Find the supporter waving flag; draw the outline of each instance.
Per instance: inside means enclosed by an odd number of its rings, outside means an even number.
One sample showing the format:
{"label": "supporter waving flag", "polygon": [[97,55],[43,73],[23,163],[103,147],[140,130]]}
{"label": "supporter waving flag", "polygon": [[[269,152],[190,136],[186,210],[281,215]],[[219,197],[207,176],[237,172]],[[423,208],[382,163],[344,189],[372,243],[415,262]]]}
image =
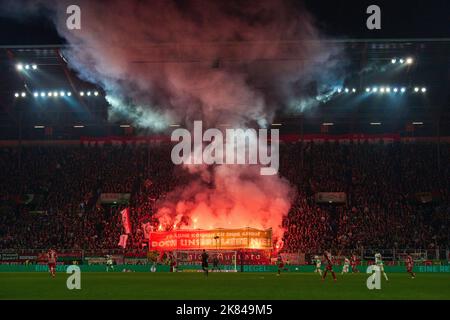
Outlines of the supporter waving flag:
{"label": "supporter waving flag", "polygon": [[124,228],[126,234],[130,234],[131,232],[131,227],[129,215],[129,208],[125,208],[125,209],[121,211],[122,224]]}
{"label": "supporter waving flag", "polygon": [[125,249],[127,244],[128,235],[126,234],[124,234],[120,236],[120,239],[118,245],[119,246]]}
{"label": "supporter waving flag", "polygon": [[150,232],[154,231],[152,229],[152,228],[151,224],[148,222],[143,224],[142,223],[143,234],[144,232],[144,237],[145,239],[149,239]]}

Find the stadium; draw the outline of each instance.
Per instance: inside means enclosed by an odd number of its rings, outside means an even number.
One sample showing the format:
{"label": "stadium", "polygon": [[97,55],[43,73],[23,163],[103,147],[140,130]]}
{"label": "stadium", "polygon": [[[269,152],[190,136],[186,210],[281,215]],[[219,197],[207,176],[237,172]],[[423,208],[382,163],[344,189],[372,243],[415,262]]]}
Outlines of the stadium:
{"label": "stadium", "polygon": [[[310,12],[315,8],[289,2],[262,1],[257,5],[200,1],[166,2],[114,1],[110,11],[99,1],[80,1],[82,29],[67,29],[66,1],[4,2],[2,9],[0,59],[0,300],[34,299],[277,300],[362,300],[450,299],[450,244],[450,39],[442,37],[404,38],[348,38],[326,35]],[[71,271],[82,276],[70,286]],[[14,38],[30,31],[30,37]]]}

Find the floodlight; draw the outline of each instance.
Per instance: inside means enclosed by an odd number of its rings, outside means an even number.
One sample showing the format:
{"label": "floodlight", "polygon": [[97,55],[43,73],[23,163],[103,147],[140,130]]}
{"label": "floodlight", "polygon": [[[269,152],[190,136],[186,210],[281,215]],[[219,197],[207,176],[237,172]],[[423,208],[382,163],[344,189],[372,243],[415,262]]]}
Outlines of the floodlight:
{"label": "floodlight", "polygon": [[371,90],[370,88],[366,88],[365,90],[368,94]]}
{"label": "floodlight", "polygon": [[379,91],[378,90],[378,88],[377,87],[373,87],[372,91],[375,92]]}
{"label": "floodlight", "polygon": [[23,70],[23,65],[20,63],[16,65],[17,70],[20,70],[18,71]]}
{"label": "floodlight", "polygon": [[425,93],[427,90],[424,86],[421,90],[422,93]]}
{"label": "floodlight", "polygon": [[34,97],[38,97],[39,96],[38,92],[34,92],[33,95]]}
{"label": "floodlight", "polygon": [[407,64],[412,64],[413,63],[413,59],[411,58],[407,58],[406,61]]}
{"label": "floodlight", "polygon": [[17,99],[19,97],[19,93],[15,93],[14,95]]}
{"label": "floodlight", "polygon": [[84,92],[82,90],[80,93],[80,96],[84,96]]}
{"label": "floodlight", "polygon": [[90,96],[91,94],[91,92],[89,90],[87,93],[87,96]]}
{"label": "floodlight", "polygon": [[417,87],[415,87],[414,90],[415,92],[419,92],[419,88]]}
{"label": "floodlight", "polygon": [[391,62],[393,64],[394,64],[398,61],[396,59],[392,59]]}
{"label": "floodlight", "polygon": [[26,97],[26,93],[24,92],[22,92],[21,95],[21,97],[24,97],[22,98]]}
{"label": "floodlight", "polygon": [[35,64],[33,64],[32,67],[33,70],[36,70],[37,69],[37,65]]}
{"label": "floodlight", "polygon": [[73,94],[71,92],[67,92],[67,96],[71,96]]}
{"label": "floodlight", "polygon": [[30,69],[30,65],[26,64],[28,65],[25,65],[25,69],[28,70]]}
{"label": "floodlight", "polygon": [[45,97],[45,92],[41,92],[40,95],[41,97]]}
{"label": "floodlight", "polygon": [[99,92],[98,94],[98,91],[94,91],[94,96],[98,96]]}
{"label": "floodlight", "polygon": [[406,88],[402,87],[401,90],[402,93],[406,92]]}
{"label": "floodlight", "polygon": [[63,91],[62,91],[58,94],[61,96],[65,96],[65,92]]}
{"label": "floodlight", "polygon": [[394,88],[393,90],[396,94],[398,92],[398,88]]}
{"label": "floodlight", "polygon": [[400,59],[399,61],[401,65],[402,64],[405,62],[404,59]]}
{"label": "floodlight", "polygon": [[52,96],[52,92],[48,92],[47,95],[47,96],[51,97]]}

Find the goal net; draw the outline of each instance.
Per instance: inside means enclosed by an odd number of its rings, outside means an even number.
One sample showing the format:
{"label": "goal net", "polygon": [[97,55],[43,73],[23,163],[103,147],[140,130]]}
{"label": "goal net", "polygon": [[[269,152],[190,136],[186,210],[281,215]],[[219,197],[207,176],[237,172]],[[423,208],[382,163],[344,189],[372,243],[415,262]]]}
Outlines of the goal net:
{"label": "goal net", "polygon": [[[237,272],[237,251],[213,250],[208,250],[207,252],[209,257],[208,260],[209,270],[213,272]],[[176,258],[178,266],[201,265],[202,261],[201,257],[203,252],[202,250],[190,250],[188,251],[175,251],[174,255]]]}

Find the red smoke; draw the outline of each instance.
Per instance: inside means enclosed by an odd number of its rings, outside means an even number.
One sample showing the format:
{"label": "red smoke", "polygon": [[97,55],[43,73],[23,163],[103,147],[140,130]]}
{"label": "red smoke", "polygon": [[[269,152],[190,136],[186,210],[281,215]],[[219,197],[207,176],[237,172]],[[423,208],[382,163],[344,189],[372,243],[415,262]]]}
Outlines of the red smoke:
{"label": "red smoke", "polygon": [[174,225],[180,229],[201,228],[199,229],[253,227],[261,229],[272,228],[274,237],[281,238],[282,234],[281,224],[282,218],[289,210],[294,195],[287,181],[277,176],[261,176],[259,172],[259,166],[223,165],[209,169],[200,169],[196,166],[189,166],[201,171],[202,176],[186,186],[180,187],[172,192],[163,200],[159,204],[160,208],[157,215],[165,229],[171,229]]}

